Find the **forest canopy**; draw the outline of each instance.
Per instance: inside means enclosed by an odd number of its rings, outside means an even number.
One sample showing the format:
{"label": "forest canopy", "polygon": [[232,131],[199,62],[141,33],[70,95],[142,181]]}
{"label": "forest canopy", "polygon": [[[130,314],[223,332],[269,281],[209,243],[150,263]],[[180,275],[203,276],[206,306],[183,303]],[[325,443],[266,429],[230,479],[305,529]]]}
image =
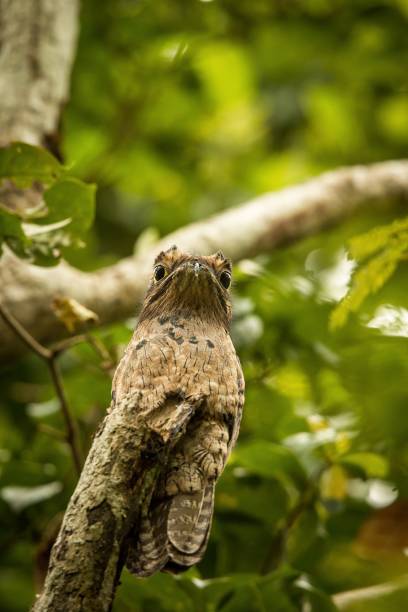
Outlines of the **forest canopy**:
{"label": "forest canopy", "polygon": [[[56,143],[18,142],[0,150],[0,267],[12,253],[56,278],[61,260],[86,274],[153,249],[166,234],[269,192],[277,191],[344,166],[408,158],[408,5],[406,0],[308,0],[285,2],[279,0],[115,1],[84,0],[80,12],[80,31],[69,93]],[[246,402],[239,441],[218,484],[214,522],[206,556],[201,564],[179,577],[162,574],[139,581],[124,570],[114,603],[114,611],[312,611],[401,612],[408,599],[408,401],[407,190],[401,189],[367,204],[320,231],[270,251],[260,249],[234,262],[232,337],[245,372]],[[90,308],[55,291],[55,301],[45,305],[62,327],[58,338],[48,337],[38,313],[40,340],[49,347],[64,335],[81,334],[81,340],[57,354],[59,371],[80,448],[76,457],[66,439],[67,426],[48,362],[32,351],[1,363],[0,428],[0,608],[8,612],[26,611],[40,590],[60,521],[77,481],[77,470],[109,405],[112,374],[132,334],[139,311],[99,326],[97,302]],[[2,203],[3,188],[10,180],[19,190],[42,185],[46,192],[40,206],[11,209]],[[375,598],[349,601],[345,593],[380,585]],[[245,242],[246,227],[241,226],[235,240]],[[135,267],[134,276],[144,284],[143,271]]]}

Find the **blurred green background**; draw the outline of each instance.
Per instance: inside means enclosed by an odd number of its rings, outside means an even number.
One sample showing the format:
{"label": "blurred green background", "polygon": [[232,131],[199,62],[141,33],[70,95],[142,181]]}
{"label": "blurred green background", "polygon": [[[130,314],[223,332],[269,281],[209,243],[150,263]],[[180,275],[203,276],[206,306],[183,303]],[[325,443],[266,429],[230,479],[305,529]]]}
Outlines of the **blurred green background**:
{"label": "blurred green background", "polygon": [[[267,191],[278,189],[341,165],[370,162],[408,156],[408,0],[251,0],[155,0],[85,0],[82,4],[80,42],[73,73],[71,99],[63,114],[63,155],[75,175],[98,186],[96,219],[83,249],[68,252],[72,264],[88,271],[115,261],[161,235]],[[384,202],[382,206],[371,207],[335,228],[274,253],[238,263],[235,272],[233,336],[248,380],[246,407],[238,445],[218,485],[214,525],[205,561],[179,579],[164,575],[138,581],[125,573],[116,600],[114,611],[318,611],[333,610],[329,595],[389,580],[408,572],[408,351],[407,270],[401,265],[389,281],[337,330],[329,331],[329,315],[346,291],[354,263],[346,257],[349,239],[407,214],[405,206]],[[31,603],[53,529],[76,484],[68,448],[49,433],[64,426],[45,366],[32,355],[1,372],[0,453],[0,608],[6,612],[25,611]],[[111,378],[89,344],[70,349],[62,358],[64,382],[86,446],[109,402]],[[94,332],[115,358],[131,336],[134,319]],[[408,601],[408,589],[352,610],[401,612]]]}

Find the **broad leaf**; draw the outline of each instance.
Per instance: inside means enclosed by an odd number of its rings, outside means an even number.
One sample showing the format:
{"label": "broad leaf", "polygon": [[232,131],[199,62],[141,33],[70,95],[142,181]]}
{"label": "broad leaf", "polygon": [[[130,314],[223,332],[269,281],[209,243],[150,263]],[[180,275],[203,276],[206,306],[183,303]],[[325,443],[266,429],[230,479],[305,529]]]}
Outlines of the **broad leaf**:
{"label": "broad leaf", "polygon": [[50,184],[65,173],[65,168],[49,152],[44,149],[23,143],[15,143],[6,148],[0,148],[0,180],[5,179],[12,180],[16,186],[21,188],[30,187],[35,181],[44,184]]}
{"label": "broad leaf", "polygon": [[287,448],[271,442],[263,441],[254,441],[238,447],[234,454],[235,460],[241,465],[249,470],[253,473],[264,477],[282,479],[291,481],[296,485],[300,487],[305,483],[305,474],[302,467],[293,453]]}
{"label": "broad leaf", "polygon": [[366,476],[376,478],[383,478],[387,476],[389,467],[386,458],[376,453],[368,452],[358,452],[352,453],[346,455],[341,458],[341,463],[345,465],[359,468],[364,472]]}
{"label": "broad leaf", "polygon": [[86,184],[76,179],[71,178],[67,178],[57,182],[53,185],[45,192],[44,197],[46,203],[49,211],[45,219],[41,219],[41,223],[51,224],[66,219],[70,219],[70,224],[63,230],[73,236],[79,236],[86,232],[91,226],[93,222],[94,216],[95,185],[90,184]]}

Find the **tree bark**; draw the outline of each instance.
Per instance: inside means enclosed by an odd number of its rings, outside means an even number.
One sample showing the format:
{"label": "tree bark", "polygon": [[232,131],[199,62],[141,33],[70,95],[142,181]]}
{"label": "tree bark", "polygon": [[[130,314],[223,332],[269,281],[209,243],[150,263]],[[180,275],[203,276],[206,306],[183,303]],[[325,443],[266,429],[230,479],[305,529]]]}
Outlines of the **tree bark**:
{"label": "tree bark", "polygon": [[22,141],[30,144],[50,147],[50,142],[55,140],[62,107],[68,97],[70,76],[76,45],[78,26],[78,0],[0,0],[0,146],[4,146],[14,141]]}
{"label": "tree bark", "polygon": [[178,407],[159,408],[151,415],[135,409],[138,399],[133,393],[109,411],[95,437],[76,489],[70,500],[59,535],[53,548],[44,589],[32,608],[36,612],[76,612],[82,610],[88,612],[104,612],[110,610],[126,554],[126,542],[142,510],[147,503],[160,462],[168,451],[185,432],[185,428],[192,415],[191,405],[181,403]]}
{"label": "tree bark", "polygon": [[[29,265],[10,254],[4,257],[0,269],[0,298],[25,328],[43,343],[55,341],[67,333],[52,311],[51,304],[56,295],[64,295],[75,299],[97,313],[101,324],[110,323],[132,315],[145,290],[146,281],[154,256],[161,250],[175,243],[182,249],[206,254],[222,248],[234,261],[265,252],[318,231],[327,226],[337,222],[364,206],[375,203],[408,198],[408,160],[384,162],[367,166],[356,166],[334,170],[302,184],[262,196],[203,221],[189,225],[167,236],[142,255],[126,258],[111,266],[89,273],[82,272],[64,263],[50,270]],[[18,343],[12,333],[0,321],[0,360],[8,360],[22,352],[26,348]]]}

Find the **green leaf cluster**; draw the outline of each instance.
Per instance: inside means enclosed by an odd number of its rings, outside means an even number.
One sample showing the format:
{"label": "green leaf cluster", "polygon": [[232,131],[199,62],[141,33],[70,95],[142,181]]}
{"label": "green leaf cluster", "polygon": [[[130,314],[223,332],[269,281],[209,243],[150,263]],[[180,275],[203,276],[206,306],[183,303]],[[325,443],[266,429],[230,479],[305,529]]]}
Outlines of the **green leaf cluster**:
{"label": "green leaf cluster", "polygon": [[[46,150],[23,143],[14,143],[8,147],[0,149],[0,250],[4,243],[19,256],[39,265],[55,265],[59,260],[67,248],[81,246],[83,237],[92,225],[94,216],[95,186],[72,177],[64,166]],[[10,205],[10,193],[33,189],[38,194],[33,207],[19,207]]]}
{"label": "green leaf cluster", "polygon": [[399,263],[406,260],[408,255],[408,218],[403,218],[387,225],[375,228],[364,234],[352,238],[349,243],[349,254],[357,263],[357,268],[351,280],[351,285],[346,295],[333,311],[330,320],[331,328],[335,329],[345,324],[350,313],[358,311],[366,298],[381,289],[394,273]]}

